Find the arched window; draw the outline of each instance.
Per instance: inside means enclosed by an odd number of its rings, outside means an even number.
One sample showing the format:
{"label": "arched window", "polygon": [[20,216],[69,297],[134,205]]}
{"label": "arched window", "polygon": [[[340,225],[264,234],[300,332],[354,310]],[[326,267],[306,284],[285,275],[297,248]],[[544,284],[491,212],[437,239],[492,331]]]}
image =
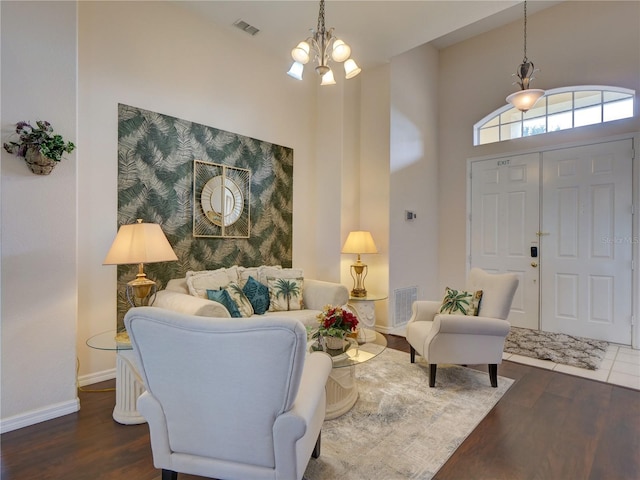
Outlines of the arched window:
{"label": "arched window", "polygon": [[635,91],[630,89],[605,86],[574,86],[548,90],[532,109],[524,113],[508,104],[492,112],[474,125],[474,145],[480,145],[512,139],[568,129],[633,117]]}

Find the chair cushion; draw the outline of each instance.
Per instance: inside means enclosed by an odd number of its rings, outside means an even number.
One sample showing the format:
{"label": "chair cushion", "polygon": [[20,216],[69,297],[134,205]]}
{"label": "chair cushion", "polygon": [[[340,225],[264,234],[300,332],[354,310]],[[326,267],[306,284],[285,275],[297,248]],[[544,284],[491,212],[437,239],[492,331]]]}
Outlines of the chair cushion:
{"label": "chair cushion", "polygon": [[445,293],[439,313],[444,314],[459,314],[471,316],[478,316],[479,307],[483,294],[483,290],[471,291],[456,290],[446,286]]}
{"label": "chair cushion", "polygon": [[208,290],[206,291],[208,299],[222,304],[229,312],[232,318],[238,318],[243,317],[237,305],[226,290],[222,289],[220,290]]}
{"label": "chair cushion", "polygon": [[477,268],[473,268],[470,272],[469,277],[468,290],[483,290],[483,296],[479,311],[479,316],[503,319],[507,319],[519,281],[518,277],[512,273],[499,274],[489,273]]}
{"label": "chair cushion", "polygon": [[258,315],[262,315],[269,310],[270,301],[269,300],[269,290],[267,286],[259,282],[253,277],[250,275],[243,288],[243,292],[251,303],[254,313]]}

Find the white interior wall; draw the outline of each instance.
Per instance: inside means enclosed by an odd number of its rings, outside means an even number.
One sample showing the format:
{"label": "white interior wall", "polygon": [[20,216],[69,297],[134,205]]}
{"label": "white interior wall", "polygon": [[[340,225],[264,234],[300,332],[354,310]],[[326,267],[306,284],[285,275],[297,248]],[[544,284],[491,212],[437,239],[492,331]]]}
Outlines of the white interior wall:
{"label": "white interior wall", "polygon": [[[86,160],[79,168],[79,321],[78,346],[81,378],[89,381],[111,373],[114,365],[113,353],[92,350],[85,346],[85,340],[91,335],[114,328],[116,316],[116,267],[101,265],[117,229],[117,103],[124,103],[294,148],[294,209],[293,264],[312,276],[323,259],[318,257],[313,234],[316,230],[315,175],[325,175],[323,163],[314,168],[315,78],[309,74],[302,83],[287,77],[288,58],[267,58],[254,44],[260,40],[240,32],[219,31],[190,11],[170,2],[80,2],[79,103],[79,137]],[[338,186],[326,185],[329,197],[336,197]]]}
{"label": "white interior wall", "polygon": [[[424,45],[391,59],[390,194],[390,212],[389,233],[390,243],[389,266],[389,318],[391,323],[395,309],[394,290],[417,286],[419,299],[438,299],[437,284],[438,258],[438,151],[437,144],[438,78],[438,51],[430,45]],[[408,209],[418,215],[413,221],[407,221],[405,213]]]}
{"label": "white interior wall", "polygon": [[439,75],[438,172],[440,215],[439,228],[439,292],[447,285],[464,285],[466,273],[466,217],[467,159],[529,150],[537,147],[570,143],[640,131],[640,108],[638,98],[640,91],[640,2],[570,1],[528,16],[528,57],[540,70],[532,86],[545,89],[576,85],[613,85],[637,90],[635,118],[475,147],[473,143],[473,125],[489,113],[506,104],[505,97],[516,90],[511,75],[522,60],[522,21],[515,22],[444,49],[440,53]]}
{"label": "white interior wall", "polygon": [[[76,304],[77,288],[76,255],[77,165],[81,157],[79,150],[65,157],[49,176],[38,176],[29,171],[23,159],[7,153],[1,149],[1,303],[2,369],[1,414],[3,432],[75,411],[79,408],[75,380],[76,344]],[[1,54],[2,60],[1,95],[2,139],[6,141],[19,121],[47,120],[64,139],[76,143],[76,5],[72,2],[1,2]]]}
{"label": "white interior wall", "polygon": [[[389,173],[390,131],[390,90],[391,80],[390,65],[388,64],[361,73],[360,114],[360,154],[359,181],[360,185],[359,202],[359,229],[370,231],[376,244],[379,254],[362,255],[362,262],[368,265],[368,275],[365,282],[367,291],[377,295],[386,295],[389,291],[389,264],[390,254],[389,231],[389,214],[390,196]],[[382,331],[388,324],[388,300],[375,302],[376,323]],[[342,255],[342,283],[352,288],[353,282],[349,272],[349,266],[356,261],[354,255]]]}

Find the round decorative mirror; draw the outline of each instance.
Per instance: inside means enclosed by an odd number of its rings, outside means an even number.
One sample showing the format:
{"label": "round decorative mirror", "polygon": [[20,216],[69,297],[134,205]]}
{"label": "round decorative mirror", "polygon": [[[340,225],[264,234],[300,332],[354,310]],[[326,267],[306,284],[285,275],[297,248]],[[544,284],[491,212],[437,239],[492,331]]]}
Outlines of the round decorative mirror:
{"label": "round decorative mirror", "polygon": [[227,177],[218,175],[207,181],[202,190],[201,197],[201,205],[204,213],[208,220],[214,224],[220,226],[229,226],[236,222],[241,216],[244,206],[244,199],[242,191],[235,182]]}

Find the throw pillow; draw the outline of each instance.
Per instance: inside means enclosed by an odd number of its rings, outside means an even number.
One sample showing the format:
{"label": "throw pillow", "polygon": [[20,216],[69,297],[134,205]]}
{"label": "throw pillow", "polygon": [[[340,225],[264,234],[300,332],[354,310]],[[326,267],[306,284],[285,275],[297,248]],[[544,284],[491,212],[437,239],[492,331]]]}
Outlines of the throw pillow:
{"label": "throw pillow", "polygon": [[478,316],[479,306],[483,292],[479,290],[475,292],[471,292],[452,289],[446,286],[445,295],[439,312],[442,314],[458,314],[472,316]]}
{"label": "throw pillow", "polygon": [[250,275],[243,288],[243,292],[249,300],[253,308],[255,314],[262,315],[269,309],[269,290],[267,286],[260,283],[251,276]]}
{"label": "throw pillow", "polygon": [[269,292],[270,302],[269,311],[284,311],[299,310],[303,309],[303,289],[304,281],[302,277],[294,278],[281,278],[267,277],[267,284]]}
{"label": "throw pillow", "polygon": [[231,282],[224,288],[228,293],[232,300],[234,301],[238,308],[242,317],[250,317],[253,315],[254,311],[251,303],[237,283]]}
{"label": "throw pillow", "polygon": [[237,306],[226,290],[208,290],[206,291],[208,299],[222,304],[230,313],[231,317],[235,318],[239,318],[242,316]]}
{"label": "throw pillow", "polygon": [[267,286],[267,280],[269,277],[278,278],[296,278],[303,277],[303,273],[302,269],[287,268],[283,268],[279,266],[263,266],[259,267],[257,280]]}
{"label": "throw pillow", "polygon": [[186,278],[187,286],[191,295],[203,298],[207,298],[207,290],[218,290],[229,284],[233,279],[234,271],[222,268],[215,270],[194,272],[189,270],[186,274]]}

